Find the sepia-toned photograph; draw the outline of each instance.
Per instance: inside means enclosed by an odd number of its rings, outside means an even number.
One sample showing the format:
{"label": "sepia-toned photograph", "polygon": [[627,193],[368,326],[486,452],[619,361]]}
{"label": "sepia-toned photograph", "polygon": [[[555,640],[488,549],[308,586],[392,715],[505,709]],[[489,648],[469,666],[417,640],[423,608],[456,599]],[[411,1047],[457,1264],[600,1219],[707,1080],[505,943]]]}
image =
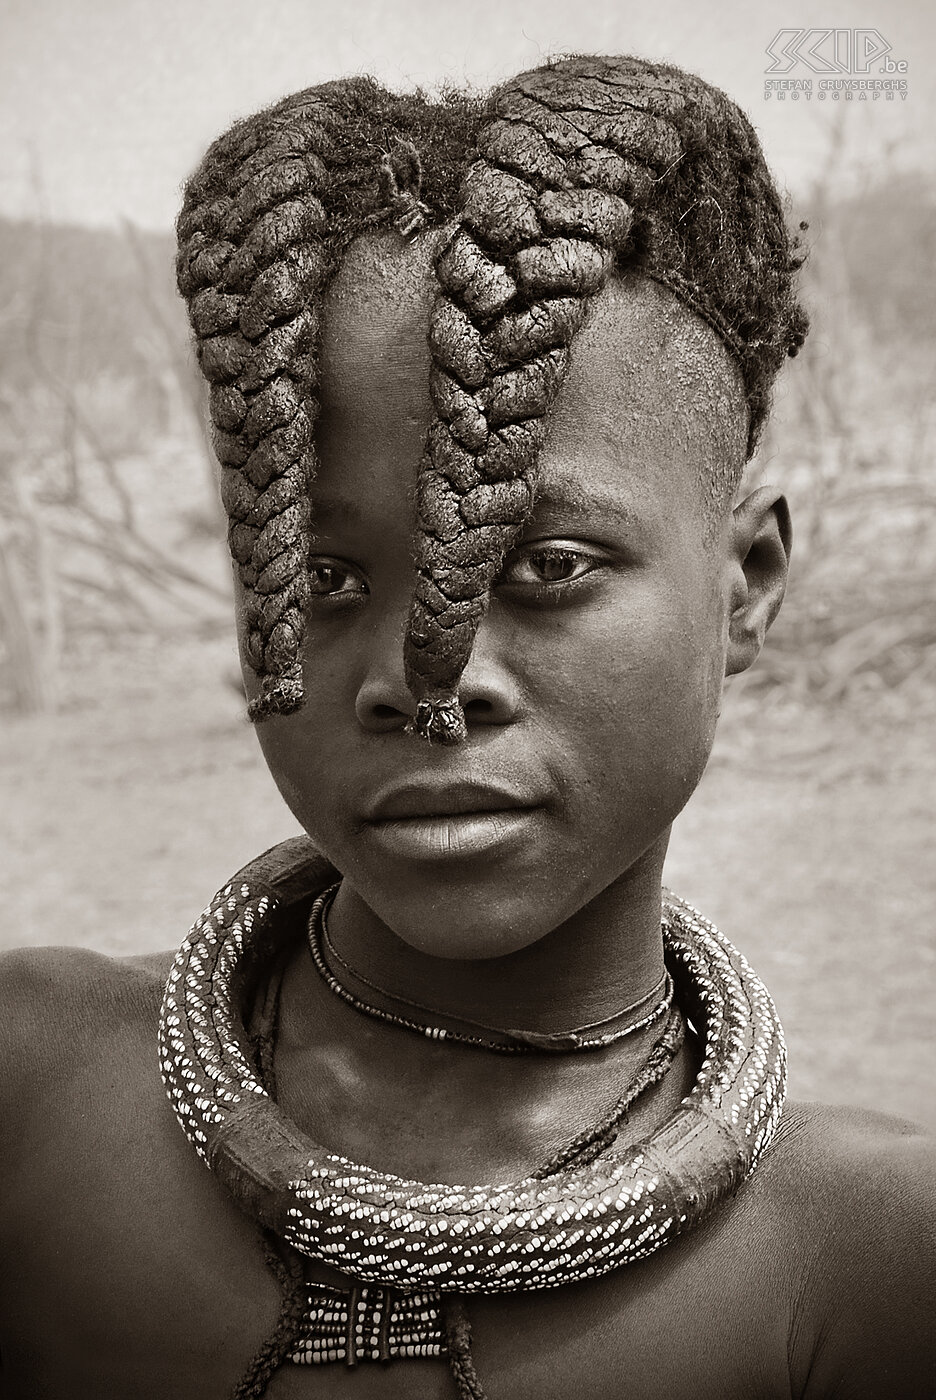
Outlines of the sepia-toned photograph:
{"label": "sepia-toned photograph", "polygon": [[7,0],[0,8],[0,1228],[0,1400],[916,1400],[936,1398],[936,13],[921,0],[690,4],[497,0]]}

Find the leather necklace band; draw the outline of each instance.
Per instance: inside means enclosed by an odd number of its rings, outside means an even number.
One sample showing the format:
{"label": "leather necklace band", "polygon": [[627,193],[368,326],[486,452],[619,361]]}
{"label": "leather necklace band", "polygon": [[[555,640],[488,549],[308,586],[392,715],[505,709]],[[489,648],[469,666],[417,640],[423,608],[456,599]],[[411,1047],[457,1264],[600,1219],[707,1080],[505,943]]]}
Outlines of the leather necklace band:
{"label": "leather necklace band", "polygon": [[[636,1002],[602,1021],[563,1032],[540,1032],[497,1027],[470,1021],[448,1012],[425,1007],[378,986],[349,965],[334,946],[327,928],[327,914],[339,886],[335,884],[314,902],[308,921],[308,940],[312,960],[323,981],[335,995],[360,1013],[436,1041],[447,1041],[505,1054],[532,1053],[561,1053],[602,1049],[656,1022],[669,1010],[673,999],[673,983],[668,971],[658,984]],[[347,979],[355,980],[387,1000],[430,1017],[455,1021],[471,1029],[463,1032],[379,1007],[357,995],[335,971],[335,962],[340,965]],[[478,1036],[477,1031],[487,1032],[488,1036]],[[624,1026],[615,1024],[626,1017]]]}

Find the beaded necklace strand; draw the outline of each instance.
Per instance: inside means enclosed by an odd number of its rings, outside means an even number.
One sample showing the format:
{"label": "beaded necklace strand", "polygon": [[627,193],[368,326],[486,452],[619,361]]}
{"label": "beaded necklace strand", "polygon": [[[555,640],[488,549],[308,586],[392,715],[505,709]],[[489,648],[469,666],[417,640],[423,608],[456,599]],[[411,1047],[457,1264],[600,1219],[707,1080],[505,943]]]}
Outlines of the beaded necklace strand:
{"label": "beaded necklace strand", "polygon": [[[328,932],[327,915],[339,887],[337,883],[322,894],[313,904],[308,923],[307,936],[313,964],[330,991],[360,1013],[436,1041],[450,1041],[503,1054],[521,1054],[537,1052],[558,1053],[603,1049],[659,1020],[671,1008],[674,991],[672,979],[667,971],[658,984],[636,1002],[600,1021],[565,1032],[549,1033],[497,1028],[445,1012],[431,1009],[381,988],[349,965],[336,949]],[[340,965],[347,979],[355,980],[386,999],[436,1018],[442,1017],[503,1038],[495,1040],[412,1019],[379,1007],[355,995],[334,971],[335,962]],[[592,1036],[586,1033],[608,1027],[627,1017],[625,1024]]]}

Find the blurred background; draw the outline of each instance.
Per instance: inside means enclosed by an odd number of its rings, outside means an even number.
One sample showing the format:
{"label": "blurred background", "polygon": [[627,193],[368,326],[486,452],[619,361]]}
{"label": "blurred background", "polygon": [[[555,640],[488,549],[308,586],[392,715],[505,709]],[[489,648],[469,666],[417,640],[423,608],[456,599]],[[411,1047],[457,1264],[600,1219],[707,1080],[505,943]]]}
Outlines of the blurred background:
{"label": "blurred background", "polygon": [[[674,833],[667,880],[739,943],[773,991],[788,1032],[792,1092],[905,1114],[936,1126],[933,793],[936,776],[936,406],[936,183],[934,11],[921,0],[806,4],[798,22],[840,26],[852,43],[859,28],[885,42],[907,85],[895,98],[818,97],[821,76],[798,59],[789,76],[812,78],[812,98],[764,89],[788,6],[737,0],[711,7],[664,0],[635,13],[622,2],[359,0],[346,10],[314,0],[6,0],[0,22],[0,843],[4,946],[75,942],[120,955],[174,945],[217,886],[253,854],[296,830],[263,767],[239,695],[224,536],[182,308],[173,291],[171,228],[182,182],[209,141],[238,115],[330,76],[367,71],[393,87],[468,83],[482,88],[560,52],[633,52],[682,64],[726,89],[752,115],[794,220],[808,220],[811,254],[803,279],[813,332],[778,388],[776,414],[750,473],[788,490],[797,537],[787,604],[758,666],[728,689],[713,764]],[[817,29],[802,48],[834,53]]]}

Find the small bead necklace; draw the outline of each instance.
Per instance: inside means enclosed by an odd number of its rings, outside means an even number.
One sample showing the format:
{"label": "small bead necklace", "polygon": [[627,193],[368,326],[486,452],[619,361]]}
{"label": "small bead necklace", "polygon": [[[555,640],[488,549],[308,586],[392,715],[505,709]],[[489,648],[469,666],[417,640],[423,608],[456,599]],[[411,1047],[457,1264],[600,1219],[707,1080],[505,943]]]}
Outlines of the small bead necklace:
{"label": "small bead necklace", "polygon": [[[445,1011],[434,1010],[383,989],[348,964],[335,947],[328,933],[327,915],[339,887],[336,883],[315,900],[308,920],[308,940],[313,963],[325,983],[334,994],[361,1013],[436,1041],[449,1041],[506,1054],[541,1052],[563,1053],[604,1048],[656,1022],[671,1008],[674,991],[668,971],[658,984],[636,1002],[604,1019],[572,1030],[552,1033],[492,1027]],[[346,978],[359,983],[381,997],[431,1017],[457,1021],[475,1031],[488,1032],[487,1036],[458,1031],[388,1011],[356,995],[335,972],[336,963],[340,966]]]}

